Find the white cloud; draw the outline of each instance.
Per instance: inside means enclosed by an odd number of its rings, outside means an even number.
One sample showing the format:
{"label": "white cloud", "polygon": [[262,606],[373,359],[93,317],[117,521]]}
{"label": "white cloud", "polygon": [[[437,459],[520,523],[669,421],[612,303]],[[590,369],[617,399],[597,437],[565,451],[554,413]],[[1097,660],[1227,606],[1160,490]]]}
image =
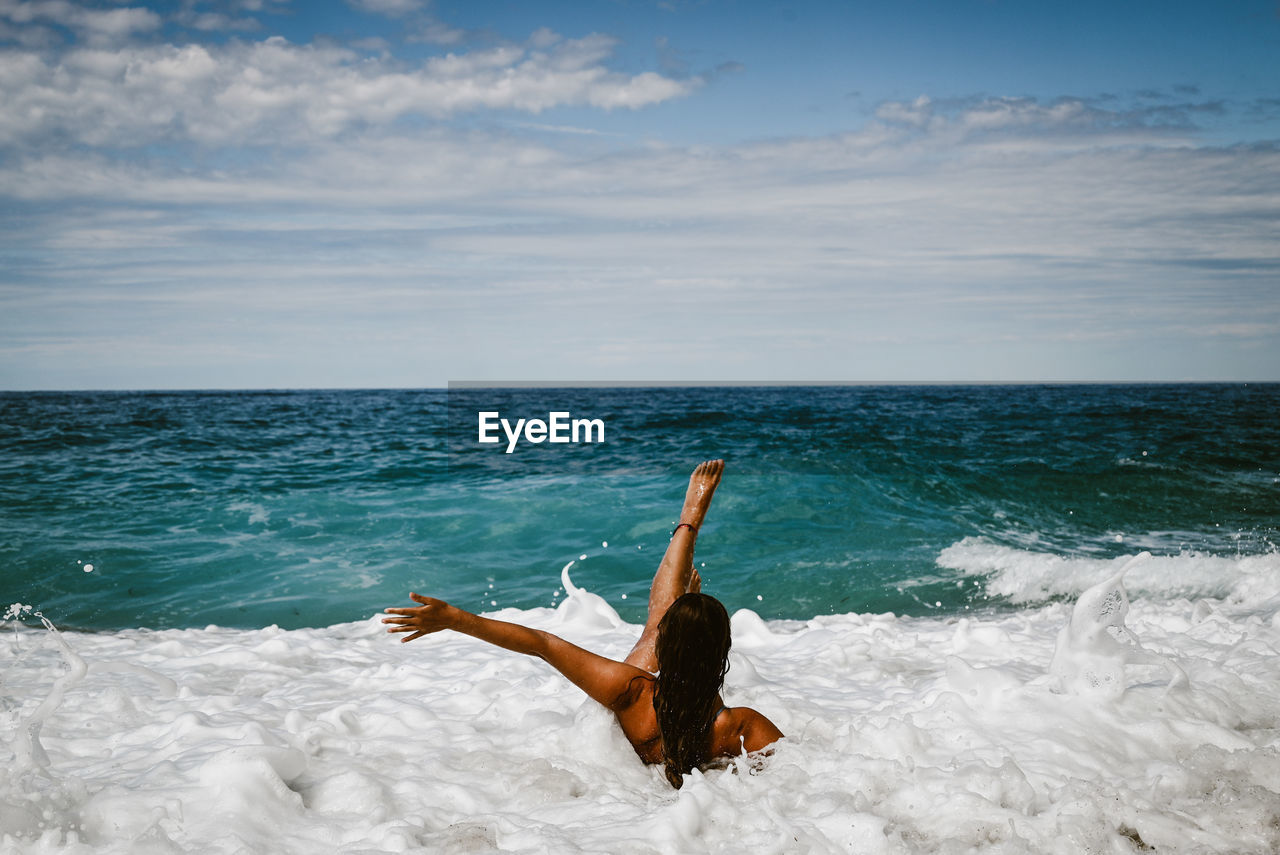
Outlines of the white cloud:
{"label": "white cloud", "polygon": [[545,50],[550,48],[562,40],[561,36],[545,26],[537,30],[530,36],[529,43],[531,47],[540,50]]}
{"label": "white cloud", "polygon": [[145,8],[119,8],[107,10],[81,10],[72,20],[72,25],[86,30],[93,34],[114,38],[122,38],[137,32],[147,32],[158,28],[161,24],[161,18],[155,13]]}
{"label": "white cloud", "polygon": [[252,31],[260,29],[261,24],[257,19],[250,17],[233,17],[223,13],[207,12],[196,12],[192,10],[186,10],[176,15],[175,20],[182,25],[197,30],[205,32]]}
{"label": "white cloud", "polygon": [[429,4],[424,0],[348,0],[349,5],[360,10],[379,14],[397,17],[406,15],[423,9]]}
{"label": "white cloud", "polygon": [[510,45],[431,58],[417,67],[405,67],[388,58],[366,58],[354,51],[327,45],[294,45],[280,38],[206,46],[129,46],[110,51],[78,47],[55,57],[25,50],[0,51],[0,82],[11,95],[0,104],[0,142],[45,144],[61,137],[92,145],[129,146],[160,140],[188,140],[207,145],[310,140],[333,136],[356,126],[386,124],[409,114],[439,118],[466,111],[494,109],[536,113],[562,105],[583,105],[607,109],[644,107],[687,94],[694,86],[649,72],[629,76],[605,67],[615,41],[595,35],[539,49]]}
{"label": "white cloud", "polygon": [[135,34],[157,30],[162,22],[160,16],[150,10],[139,7],[128,7],[109,9],[93,9],[63,0],[0,0],[0,19],[6,19],[13,24],[24,26],[41,23],[69,28],[77,32],[79,37],[92,44],[112,44]]}
{"label": "white cloud", "polygon": [[933,105],[931,99],[927,96],[921,95],[912,103],[898,102],[886,102],[880,105],[876,111],[877,118],[889,122],[909,125],[915,127],[925,127],[933,117]]}
{"label": "white cloud", "polygon": [[1045,103],[1030,97],[992,97],[938,101],[923,95],[912,101],[891,101],[880,104],[875,111],[876,118],[890,127],[909,130],[952,142],[984,138],[990,143],[1005,137],[1017,140],[1022,147],[1041,136],[1057,137],[1068,134],[1102,136],[1108,144],[1115,144],[1119,134],[1129,134],[1134,144],[1157,144],[1160,139],[1185,143],[1197,129],[1192,117],[1198,115],[1220,116],[1226,112],[1226,105],[1216,101],[1151,103],[1139,97],[1137,104],[1125,107],[1115,105],[1103,106],[1099,102],[1077,97],[1064,97]]}
{"label": "white cloud", "polygon": [[[440,129],[392,136],[372,131],[315,145],[285,161],[201,173],[92,155],[50,153],[19,158],[0,168],[0,192],[12,199],[94,201],[217,212],[284,210],[281,231],[329,230],[339,233],[428,235],[434,256],[473,259],[552,278],[571,268],[642,287],[664,280],[738,282],[742,294],[791,282],[813,296],[856,283],[939,282],[937,305],[973,302],[972,284],[984,283],[983,305],[1017,306],[1017,293],[1060,307],[1089,288],[1115,289],[1112,305],[1127,310],[1144,297],[1161,306],[1180,290],[1240,308],[1280,270],[1280,234],[1271,213],[1280,203],[1280,153],[1265,149],[1134,146],[1131,132],[1048,138],[1034,127],[1035,146],[963,144],[874,124],[849,135],[718,148],[626,148],[586,135],[522,136]],[[49,228],[50,235],[117,235],[119,228],[80,222],[75,229]],[[172,72],[202,73],[193,58]],[[1106,301],[1092,301],[1092,311],[1110,311]]]}
{"label": "white cloud", "polygon": [[349,42],[349,46],[353,49],[383,53],[389,53],[392,46],[388,40],[380,37],[366,37]]}
{"label": "white cloud", "polygon": [[439,21],[431,21],[424,25],[420,33],[408,37],[408,41],[417,41],[440,46],[452,47],[462,44],[468,37],[467,31],[449,26]]}

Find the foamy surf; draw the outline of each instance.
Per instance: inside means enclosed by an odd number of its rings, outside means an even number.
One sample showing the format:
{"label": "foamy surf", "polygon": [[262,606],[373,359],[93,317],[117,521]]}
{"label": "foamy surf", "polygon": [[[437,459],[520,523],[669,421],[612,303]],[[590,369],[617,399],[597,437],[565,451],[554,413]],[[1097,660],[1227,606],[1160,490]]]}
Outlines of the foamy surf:
{"label": "foamy surf", "polygon": [[[982,579],[987,594],[1002,597],[1015,604],[1043,603],[1048,600],[1078,596],[1102,578],[1112,574],[1131,559],[1125,556],[1109,558],[1071,557],[1004,546],[982,537],[967,537],[943,550],[936,561],[939,567]],[[1198,598],[1224,599],[1241,606],[1275,609],[1280,603],[1280,553],[1217,555],[1181,550],[1173,554],[1157,555],[1126,572],[1125,585],[1131,593],[1153,599]]]}
{"label": "foamy surf", "polygon": [[[1127,851],[1269,853],[1280,846],[1280,618],[1255,604],[1184,600],[1135,603],[1123,614],[1100,607],[1093,622],[1117,641],[1091,653],[1117,660],[1112,692],[1077,691],[1050,672],[1074,608],[1061,602],[1010,613],[944,618],[844,615],[771,622],[737,611],[726,701],[764,710],[788,735],[761,768],[745,761],[692,776],[678,793],[636,758],[611,717],[545,665],[446,632],[405,645],[386,635],[377,619],[316,629],[126,631],[101,635],[13,628],[4,633],[3,728],[6,776],[0,784],[0,845],[5,853],[72,852],[554,851],[559,852],[947,852],[1106,853]],[[623,656],[640,631],[572,581],[557,609],[503,610],[495,615],[551,630],[604,655]],[[39,737],[46,762],[19,763],[24,723],[48,706]],[[88,667],[71,683],[63,644]],[[1186,675],[1172,683],[1164,660]]]}

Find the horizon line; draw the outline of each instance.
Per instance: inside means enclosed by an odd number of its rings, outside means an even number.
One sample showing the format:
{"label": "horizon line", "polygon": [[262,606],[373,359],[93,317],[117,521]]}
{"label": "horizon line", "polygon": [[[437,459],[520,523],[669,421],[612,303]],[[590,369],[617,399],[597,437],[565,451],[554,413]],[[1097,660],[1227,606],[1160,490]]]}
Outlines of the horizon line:
{"label": "horizon line", "polygon": [[133,387],[0,389],[0,394],[153,393],[217,393],[250,392],[261,393],[367,391],[449,391],[513,389],[628,388],[812,388],[917,386],[922,387],[1009,386],[1078,386],[1264,385],[1278,384],[1280,380],[1183,380],[850,380],[846,381],[818,380],[759,381],[755,380],[705,380],[593,381],[583,380],[531,381],[509,380],[447,381],[444,385],[400,386],[276,386],[248,387],[229,386],[191,387]]}

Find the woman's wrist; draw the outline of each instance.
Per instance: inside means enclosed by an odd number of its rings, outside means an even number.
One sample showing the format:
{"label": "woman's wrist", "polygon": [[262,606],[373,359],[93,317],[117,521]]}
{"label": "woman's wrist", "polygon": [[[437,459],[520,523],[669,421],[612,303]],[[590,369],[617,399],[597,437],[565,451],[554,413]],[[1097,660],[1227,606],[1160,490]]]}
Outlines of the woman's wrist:
{"label": "woman's wrist", "polygon": [[452,605],[447,605],[445,613],[445,622],[448,628],[455,630],[460,630],[465,624],[468,618],[476,617],[471,613]]}

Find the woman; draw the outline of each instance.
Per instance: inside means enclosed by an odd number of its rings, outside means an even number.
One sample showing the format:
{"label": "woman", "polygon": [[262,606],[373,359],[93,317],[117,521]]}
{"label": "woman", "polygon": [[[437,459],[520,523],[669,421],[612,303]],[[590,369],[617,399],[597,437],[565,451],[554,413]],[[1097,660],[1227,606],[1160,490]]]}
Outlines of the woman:
{"label": "woman", "polygon": [[716,759],[763,750],[783,736],[780,730],[764,715],[747,707],[725,707],[719,694],[728,665],[730,630],[728,614],[718,600],[700,592],[701,579],[692,562],[695,540],[723,471],[723,460],[703,461],[692,474],[678,523],[651,585],[647,622],[639,640],[623,663],[599,656],[546,632],[472,614],[435,599],[411,593],[417,608],[386,608],[389,633],[410,633],[402,642],[448,628],[513,651],[542,658],[590,696],[614,713],[625,735],[644,763],[664,763],[666,778],[678,789],[685,774]]}

